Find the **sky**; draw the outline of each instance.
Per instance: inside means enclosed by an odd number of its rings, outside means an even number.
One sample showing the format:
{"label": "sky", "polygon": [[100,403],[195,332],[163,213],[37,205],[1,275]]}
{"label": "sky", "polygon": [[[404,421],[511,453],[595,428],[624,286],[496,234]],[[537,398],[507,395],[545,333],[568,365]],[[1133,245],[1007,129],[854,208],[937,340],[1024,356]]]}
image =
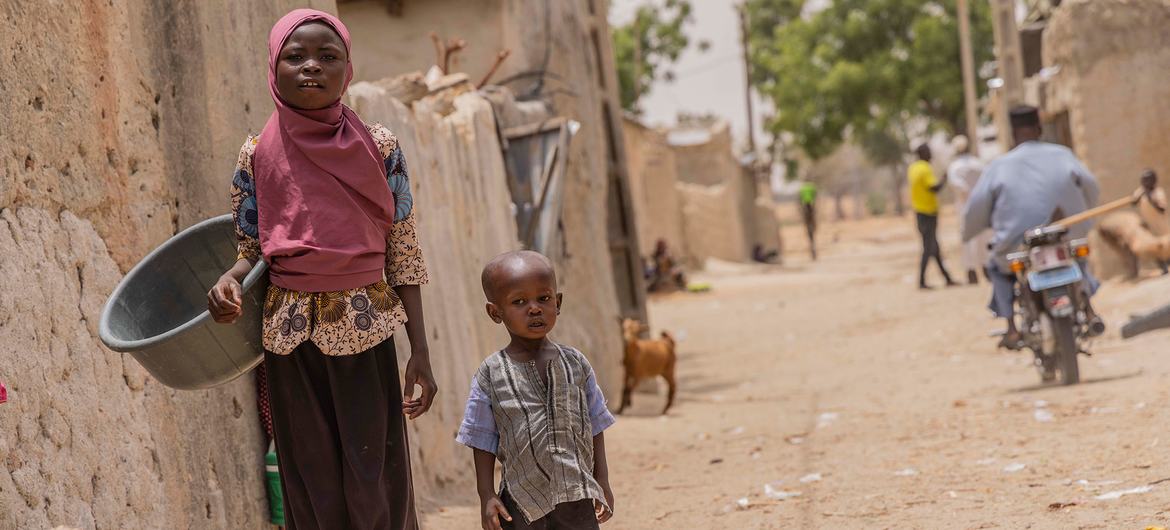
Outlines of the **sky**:
{"label": "sky", "polygon": [[[643,115],[641,120],[649,126],[674,125],[678,112],[710,113],[725,119],[730,123],[737,145],[746,145],[747,115],[745,100],[745,73],[738,18],[735,6],[741,0],[692,0],[693,20],[686,28],[691,44],[673,68],[677,78],[673,83],[656,82],[642,101]],[[655,0],[610,0],[610,25],[619,25],[631,20],[637,7]],[[762,134],[762,117],[767,110],[761,109],[759,97],[755,97],[755,122],[757,146],[764,147],[768,141]],[[698,52],[697,44],[701,39],[711,42],[711,47],[705,52]]]}

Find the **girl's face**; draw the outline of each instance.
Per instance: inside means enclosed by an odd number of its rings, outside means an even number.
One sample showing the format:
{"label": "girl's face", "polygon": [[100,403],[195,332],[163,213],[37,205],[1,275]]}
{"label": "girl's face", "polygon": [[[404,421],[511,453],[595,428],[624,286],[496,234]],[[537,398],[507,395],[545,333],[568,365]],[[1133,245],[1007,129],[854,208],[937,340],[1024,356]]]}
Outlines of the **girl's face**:
{"label": "girl's face", "polygon": [[280,52],[275,69],[277,92],[288,105],[305,110],[313,110],[328,107],[341,98],[344,87],[348,62],[348,56],[344,43],[338,34],[326,24],[319,22],[311,22],[297,27],[291,34]]}

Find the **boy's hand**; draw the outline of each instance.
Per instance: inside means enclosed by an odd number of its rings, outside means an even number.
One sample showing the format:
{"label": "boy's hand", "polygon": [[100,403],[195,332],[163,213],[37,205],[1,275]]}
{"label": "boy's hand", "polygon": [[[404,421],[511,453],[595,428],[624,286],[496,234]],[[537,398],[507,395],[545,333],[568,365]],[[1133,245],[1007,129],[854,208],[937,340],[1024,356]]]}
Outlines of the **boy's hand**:
{"label": "boy's hand", "polygon": [[602,503],[600,501],[594,500],[596,518],[599,523],[604,523],[611,519],[613,515],[614,496],[608,483],[603,483],[601,486],[605,497],[609,507],[608,508]]}
{"label": "boy's hand", "polygon": [[[425,413],[430,409],[438,389],[429,362],[429,352],[412,352],[405,371],[403,410],[409,419],[415,419]],[[418,398],[413,398],[416,384],[422,388],[422,392]]]}
{"label": "boy's hand", "polygon": [[501,516],[505,520],[510,522],[512,519],[499,497],[493,495],[482,503],[482,509],[481,524],[483,530],[504,530],[500,521]]}
{"label": "boy's hand", "polygon": [[230,276],[226,275],[221,277],[208,293],[208,310],[214,320],[219,323],[234,323],[242,314],[242,288],[237,280]]}

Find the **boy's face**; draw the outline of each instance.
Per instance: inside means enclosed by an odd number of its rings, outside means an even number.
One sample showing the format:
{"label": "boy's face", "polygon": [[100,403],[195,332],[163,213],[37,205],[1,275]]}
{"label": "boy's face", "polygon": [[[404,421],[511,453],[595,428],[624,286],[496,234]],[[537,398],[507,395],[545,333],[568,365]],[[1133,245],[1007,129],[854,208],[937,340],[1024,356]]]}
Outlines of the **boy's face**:
{"label": "boy's face", "polygon": [[555,274],[549,270],[533,267],[525,267],[521,269],[502,270],[493,298],[487,305],[488,314],[495,322],[504,324],[511,335],[526,339],[535,340],[543,339],[555,326],[563,297],[556,290]]}
{"label": "boy's face", "polygon": [[340,99],[345,87],[348,59],[344,43],[338,34],[328,25],[318,22],[312,22],[300,26],[292,32],[280,52],[275,69],[277,92],[284,101],[293,107],[305,110],[313,110],[327,107]]}

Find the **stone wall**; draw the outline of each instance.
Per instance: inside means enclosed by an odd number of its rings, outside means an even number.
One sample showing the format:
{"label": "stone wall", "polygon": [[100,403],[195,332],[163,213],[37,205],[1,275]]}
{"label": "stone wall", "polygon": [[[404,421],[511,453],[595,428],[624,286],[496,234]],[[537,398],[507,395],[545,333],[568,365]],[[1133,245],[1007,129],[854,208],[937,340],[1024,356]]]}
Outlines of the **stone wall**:
{"label": "stone wall", "polygon": [[1102,182],[1102,201],[1112,200],[1132,191],[1137,186],[1142,167],[1152,167],[1164,176],[1170,176],[1170,150],[1166,147],[1170,132],[1170,109],[1163,102],[1170,100],[1170,21],[1170,2],[1162,0],[1068,0],[1059,7],[1050,21],[1044,37],[1044,61],[1046,66],[1059,66],[1059,72],[1047,82],[1046,109],[1050,112],[1067,111],[1070,120],[1073,148]]}
{"label": "stone wall", "polygon": [[677,187],[678,179],[674,152],[667,142],[664,134],[644,126],[633,119],[623,119],[623,128],[630,179],[630,187],[638,222],[638,236],[640,245],[644,254],[650,254],[659,239],[664,239],[678,256],[687,256],[689,253],[684,235],[681,201]]}
{"label": "stone wall", "polygon": [[261,438],[250,377],[209,391],[177,392],[156,383],[129,357],[101,347],[96,329],[102,304],[125,270],[179,229],[229,209],[228,193],[233,165],[245,135],[260,128],[272,108],[265,83],[266,35],[273,21],[292,7],[307,4],[333,10],[332,1],[271,0],[264,2],[201,1],[92,0],[80,2],[3,2],[0,12],[0,66],[5,72],[0,110],[5,117],[0,169],[0,377],[10,388],[9,402],[0,406],[0,528],[265,528]]}

